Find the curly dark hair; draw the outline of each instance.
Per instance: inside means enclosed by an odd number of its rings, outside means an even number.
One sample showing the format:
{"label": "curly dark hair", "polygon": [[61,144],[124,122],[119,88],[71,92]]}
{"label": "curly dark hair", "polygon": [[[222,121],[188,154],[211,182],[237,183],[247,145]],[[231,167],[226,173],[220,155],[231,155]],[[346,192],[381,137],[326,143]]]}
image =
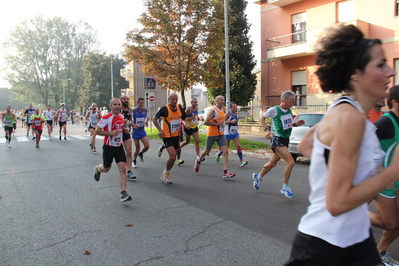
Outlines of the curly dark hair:
{"label": "curly dark hair", "polygon": [[356,26],[352,25],[339,24],[329,28],[325,32],[326,35],[319,39],[316,58],[316,64],[320,66],[315,73],[319,79],[321,88],[324,92],[339,93],[343,91],[350,92],[352,89],[350,85],[350,77],[354,72],[355,68],[363,71],[371,59],[370,50],[371,47],[377,44],[381,44],[380,39],[372,39],[367,42],[367,47],[364,53],[359,58],[352,67],[351,65],[351,58],[356,51],[357,47],[356,44],[363,38],[363,34]]}
{"label": "curly dark hair", "polygon": [[388,93],[387,98],[387,104],[390,110],[391,109],[393,108],[392,101],[393,100],[397,100],[395,101],[399,102],[399,85],[394,85],[396,86],[391,87]]}

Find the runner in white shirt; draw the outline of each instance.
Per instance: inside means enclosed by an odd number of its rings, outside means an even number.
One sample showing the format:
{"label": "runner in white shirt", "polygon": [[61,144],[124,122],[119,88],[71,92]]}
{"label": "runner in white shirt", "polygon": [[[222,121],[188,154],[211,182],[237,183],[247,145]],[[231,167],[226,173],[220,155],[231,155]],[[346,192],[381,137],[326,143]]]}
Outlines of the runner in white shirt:
{"label": "runner in white shirt", "polygon": [[46,123],[48,131],[48,135],[50,141],[51,139],[51,134],[53,130],[53,121],[55,112],[54,111],[51,107],[51,105],[48,105],[47,108],[48,109],[44,111],[44,115],[46,119]]}
{"label": "runner in white shirt", "polygon": [[93,103],[90,108],[90,111],[86,113],[86,115],[85,119],[88,120],[88,129],[91,134],[91,141],[89,145],[91,150],[94,152],[96,152],[96,134],[95,129],[98,123],[102,117],[101,111],[97,109],[97,107],[96,103]]}
{"label": "runner in white shirt", "polygon": [[66,109],[65,110],[65,105],[63,102],[61,105],[61,109],[58,110],[56,115],[57,115],[59,123],[59,128],[60,126],[59,133],[59,140],[61,140],[62,130],[64,131],[64,140],[67,140],[66,136],[67,132],[66,125],[67,127],[67,121],[68,113]]}

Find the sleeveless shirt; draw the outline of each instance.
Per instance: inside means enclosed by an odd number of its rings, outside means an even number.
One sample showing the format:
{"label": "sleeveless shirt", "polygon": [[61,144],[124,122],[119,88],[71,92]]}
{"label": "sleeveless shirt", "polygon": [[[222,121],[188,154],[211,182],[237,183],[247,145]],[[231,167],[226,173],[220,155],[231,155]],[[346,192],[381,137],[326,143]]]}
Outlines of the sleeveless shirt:
{"label": "sleeveless shirt", "polygon": [[[318,127],[314,133],[313,138],[314,138],[310,169],[309,170],[309,179],[311,190],[309,197],[310,204],[305,215],[301,218],[298,229],[302,233],[319,238],[333,245],[343,248],[362,242],[369,237],[369,231],[371,225],[368,212],[368,204],[364,203],[349,211],[335,217],[328,212],[326,204],[328,176],[328,162],[327,155],[332,148],[320,142],[317,137]],[[355,185],[364,181],[377,173],[384,154],[379,145],[379,141],[375,133],[375,126],[366,118],[366,125],[362,140],[353,184]],[[345,96],[341,96],[330,106],[329,110],[341,103],[348,103],[354,106],[357,110],[361,111],[357,104],[352,98]]]}

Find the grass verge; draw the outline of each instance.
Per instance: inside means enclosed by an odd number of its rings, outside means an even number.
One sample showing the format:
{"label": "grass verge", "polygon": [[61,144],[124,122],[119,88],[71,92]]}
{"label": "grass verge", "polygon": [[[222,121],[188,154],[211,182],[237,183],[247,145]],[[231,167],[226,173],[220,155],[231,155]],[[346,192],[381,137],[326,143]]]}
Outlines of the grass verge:
{"label": "grass verge", "polygon": [[[240,138],[241,148],[244,150],[255,150],[266,149],[270,149],[270,145],[266,143],[260,142],[256,142]],[[160,139],[158,135],[158,131],[156,128],[152,128],[152,132],[150,128],[146,128],[146,130],[147,134],[150,139]],[[202,133],[199,133],[200,141],[200,147],[204,147],[206,143],[206,135]],[[231,141],[230,146],[230,148],[234,149],[235,147],[234,143],[235,142]],[[213,148],[217,148],[217,144],[214,144]],[[191,143],[193,143],[193,138],[191,138]]]}

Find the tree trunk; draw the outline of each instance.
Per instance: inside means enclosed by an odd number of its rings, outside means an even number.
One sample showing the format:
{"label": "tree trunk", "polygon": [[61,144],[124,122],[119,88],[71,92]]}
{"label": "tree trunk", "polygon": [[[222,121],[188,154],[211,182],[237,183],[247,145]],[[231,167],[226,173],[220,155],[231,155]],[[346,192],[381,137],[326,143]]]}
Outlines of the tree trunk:
{"label": "tree trunk", "polygon": [[185,90],[184,89],[180,91],[181,95],[181,100],[183,104],[182,104],[184,108],[188,107],[186,105],[185,92],[184,94]]}

